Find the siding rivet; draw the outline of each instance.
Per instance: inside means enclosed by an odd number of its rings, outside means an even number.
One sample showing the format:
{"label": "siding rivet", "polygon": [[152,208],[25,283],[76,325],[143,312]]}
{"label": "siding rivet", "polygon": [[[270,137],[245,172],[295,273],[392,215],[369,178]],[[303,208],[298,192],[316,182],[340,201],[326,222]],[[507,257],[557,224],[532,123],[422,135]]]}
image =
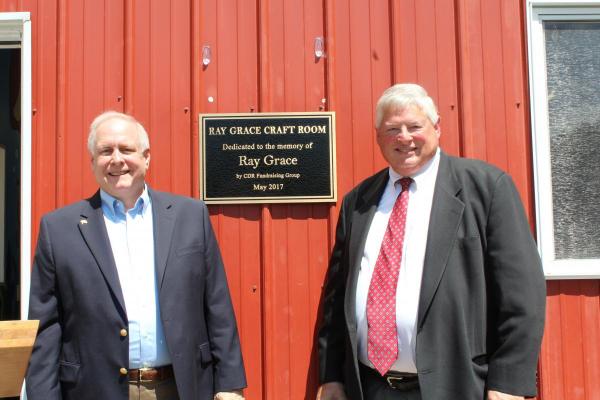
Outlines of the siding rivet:
{"label": "siding rivet", "polygon": [[253,293],[257,291],[257,286],[255,285],[252,286],[252,291]]}
{"label": "siding rivet", "polygon": [[121,102],[122,100],[122,96],[117,96],[117,102]]}
{"label": "siding rivet", "polygon": [[189,111],[189,107],[184,107],[183,111],[187,114]]}
{"label": "siding rivet", "polygon": [[214,98],[211,96],[208,97],[208,102],[211,103],[213,103],[214,102]]}

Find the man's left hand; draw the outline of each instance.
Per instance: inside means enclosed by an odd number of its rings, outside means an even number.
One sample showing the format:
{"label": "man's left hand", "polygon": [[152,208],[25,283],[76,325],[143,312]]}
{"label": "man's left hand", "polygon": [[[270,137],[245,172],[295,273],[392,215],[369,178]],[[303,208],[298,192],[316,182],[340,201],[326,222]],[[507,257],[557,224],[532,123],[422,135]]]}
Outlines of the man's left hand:
{"label": "man's left hand", "polygon": [[500,392],[490,390],[490,391],[487,392],[487,399],[490,400],[524,400],[524,396],[516,396]]}
{"label": "man's left hand", "polygon": [[216,394],[215,393],[214,400],[244,400],[243,394],[241,390],[233,390],[235,391],[225,392],[220,392]]}

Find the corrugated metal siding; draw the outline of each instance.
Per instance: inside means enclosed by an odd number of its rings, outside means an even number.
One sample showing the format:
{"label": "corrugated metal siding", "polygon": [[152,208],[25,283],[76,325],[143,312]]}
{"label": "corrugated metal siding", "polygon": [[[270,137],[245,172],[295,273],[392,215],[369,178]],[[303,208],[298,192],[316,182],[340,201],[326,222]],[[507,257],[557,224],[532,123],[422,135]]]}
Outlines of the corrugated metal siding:
{"label": "corrugated metal siding", "polygon": [[[193,195],[199,196],[198,154],[198,113],[235,112],[250,112],[258,110],[258,59],[258,3],[251,1],[214,1],[193,2],[191,11],[193,35],[192,39],[193,103],[192,107],[193,123]],[[261,208],[255,205],[247,206],[228,205],[224,206],[211,206],[212,221],[218,237],[226,268],[239,326],[249,386],[246,392],[247,397],[262,399],[264,392],[263,355],[264,341],[262,316],[263,312],[262,257]],[[204,68],[201,63],[203,46],[209,46],[212,54],[210,64]]]}
{"label": "corrugated metal siding", "polygon": [[540,363],[541,400],[600,400],[600,394],[600,332],[600,280],[573,280],[571,281],[548,281],[547,314],[547,322]]}
{"label": "corrugated metal siding", "polygon": [[[323,275],[326,268],[329,249],[328,230],[329,205],[273,205],[262,207],[262,246],[264,354],[264,399],[301,398],[309,387],[309,393],[316,385],[314,372],[311,368],[314,332]],[[324,12],[321,1],[316,0],[300,1],[264,1],[259,3],[259,28],[260,78],[259,83],[260,111],[318,111],[326,97],[325,78],[325,60],[314,58],[314,38],[324,35]]]}
{"label": "corrugated metal siding", "polygon": [[[423,84],[437,101],[442,119],[442,147],[449,153],[485,159],[507,170],[514,177],[532,221],[534,214],[522,1],[512,0],[353,0],[349,1],[321,0],[181,0],[173,1],[145,0],[0,0],[0,11],[31,11],[33,24],[33,238],[37,236],[39,217],[49,210],[91,194],[95,189],[84,142],[90,119],[105,108],[133,113],[149,130],[153,151],[149,183],[157,189],[199,196],[198,113],[336,110],[338,189],[340,197],[354,185],[385,165],[376,145],[373,130],[373,105],[382,90],[395,81],[415,81]],[[315,332],[321,292],[340,202],[334,205],[242,205],[210,206],[211,216],[224,257],[240,330],[250,386],[246,392],[248,399],[314,399],[317,375]],[[600,399],[600,346],[600,281],[584,281],[556,281],[548,283],[548,321],[540,365],[540,399]],[[314,57],[314,38],[326,37],[326,58]],[[210,45],[213,57],[207,68],[201,65],[201,48]]]}

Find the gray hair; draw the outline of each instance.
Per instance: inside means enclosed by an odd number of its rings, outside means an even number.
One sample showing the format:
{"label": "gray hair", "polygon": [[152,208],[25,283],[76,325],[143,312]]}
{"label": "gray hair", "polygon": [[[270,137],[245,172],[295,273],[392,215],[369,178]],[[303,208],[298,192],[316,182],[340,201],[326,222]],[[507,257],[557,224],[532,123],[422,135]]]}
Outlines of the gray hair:
{"label": "gray hair", "polygon": [[141,124],[133,116],[115,111],[106,111],[97,116],[90,125],[87,145],[89,153],[93,156],[96,143],[96,136],[98,128],[105,122],[112,119],[120,119],[135,124],[138,135],[138,143],[141,153],[149,149],[149,140],[147,132]]}
{"label": "gray hair", "polygon": [[411,106],[417,106],[425,113],[434,126],[439,122],[439,115],[434,102],[423,87],[419,85],[410,83],[396,84],[385,90],[379,99],[376,106],[375,127],[379,128],[386,113],[392,109],[396,109],[403,110]]}

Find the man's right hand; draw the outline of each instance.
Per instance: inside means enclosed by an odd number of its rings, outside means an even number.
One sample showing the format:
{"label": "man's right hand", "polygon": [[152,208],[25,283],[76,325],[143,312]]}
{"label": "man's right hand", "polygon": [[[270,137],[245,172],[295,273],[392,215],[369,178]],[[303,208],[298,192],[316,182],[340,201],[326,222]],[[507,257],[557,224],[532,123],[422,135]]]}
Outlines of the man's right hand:
{"label": "man's right hand", "polygon": [[316,400],[347,400],[343,384],[339,382],[329,382],[320,386],[317,395]]}

